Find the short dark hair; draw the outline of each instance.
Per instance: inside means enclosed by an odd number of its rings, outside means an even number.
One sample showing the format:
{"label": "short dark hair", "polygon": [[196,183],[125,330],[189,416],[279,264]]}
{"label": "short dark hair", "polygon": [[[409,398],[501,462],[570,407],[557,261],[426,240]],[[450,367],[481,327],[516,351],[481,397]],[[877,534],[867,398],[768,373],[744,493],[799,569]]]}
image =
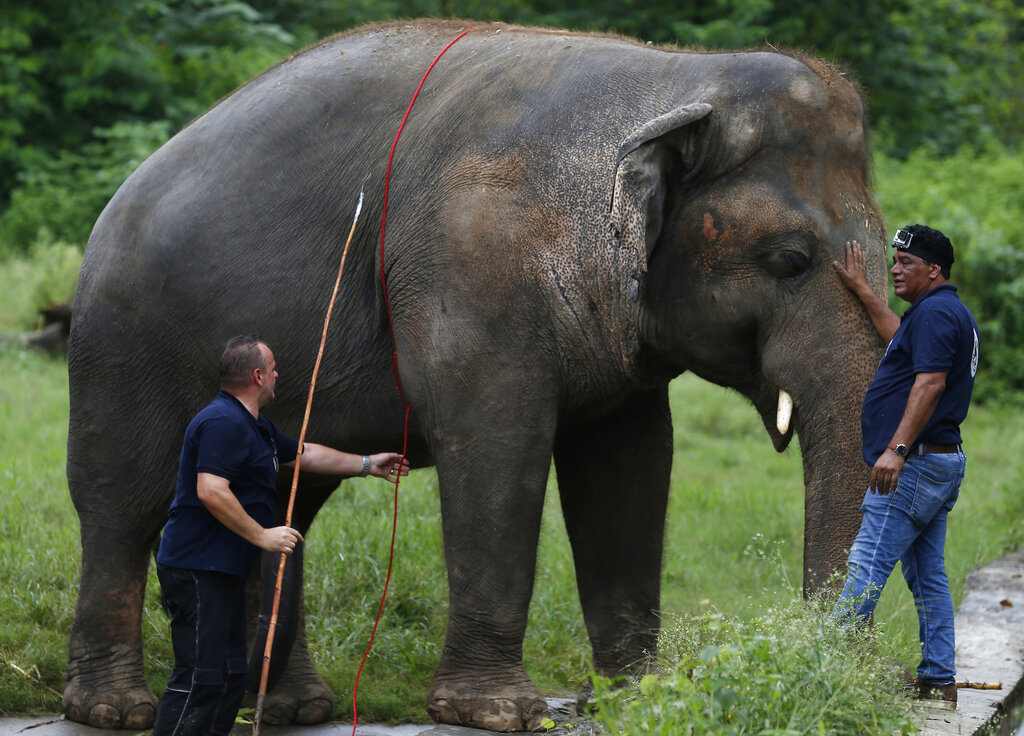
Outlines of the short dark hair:
{"label": "short dark hair", "polygon": [[913,235],[908,252],[921,258],[927,263],[939,265],[944,278],[949,279],[951,275],[951,267],[955,259],[953,247],[950,239],[938,230],[924,225],[916,224],[902,228]]}
{"label": "short dark hair", "polygon": [[266,359],[259,346],[266,344],[264,340],[254,335],[239,335],[228,340],[220,360],[219,370],[222,387],[241,389],[248,385],[252,371],[258,369],[265,370],[267,366]]}

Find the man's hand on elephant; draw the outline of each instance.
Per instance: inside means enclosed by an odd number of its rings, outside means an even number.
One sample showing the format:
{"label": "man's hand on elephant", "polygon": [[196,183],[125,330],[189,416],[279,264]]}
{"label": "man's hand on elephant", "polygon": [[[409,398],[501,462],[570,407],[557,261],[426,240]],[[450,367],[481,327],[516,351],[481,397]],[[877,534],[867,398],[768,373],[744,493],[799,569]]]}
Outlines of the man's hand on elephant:
{"label": "man's hand on elephant", "polygon": [[878,333],[887,343],[891,340],[900,324],[900,318],[889,307],[886,301],[873,291],[867,279],[867,260],[864,248],[856,241],[848,241],[845,245],[845,264],[833,260],[832,265],[842,283],[861,301]]}
{"label": "man's hand on elephant", "polygon": [[833,260],[832,265],[844,285],[853,292],[859,294],[864,289],[870,290],[866,274],[866,257],[863,249],[857,241],[848,241],[845,245],[845,264]]}
{"label": "man's hand on elephant", "polygon": [[869,481],[869,491],[885,495],[896,490],[900,473],[904,464],[905,460],[887,449],[878,459],[872,469]]}
{"label": "man's hand on elephant", "polygon": [[380,453],[370,456],[370,470],[369,475],[376,477],[393,480],[401,476],[409,475],[410,465],[407,459],[396,453]]}
{"label": "man's hand on elephant", "polygon": [[286,526],[280,526],[264,529],[259,545],[258,546],[267,551],[276,552],[283,552],[290,555],[294,550],[298,542],[303,541],[303,537],[296,529]]}

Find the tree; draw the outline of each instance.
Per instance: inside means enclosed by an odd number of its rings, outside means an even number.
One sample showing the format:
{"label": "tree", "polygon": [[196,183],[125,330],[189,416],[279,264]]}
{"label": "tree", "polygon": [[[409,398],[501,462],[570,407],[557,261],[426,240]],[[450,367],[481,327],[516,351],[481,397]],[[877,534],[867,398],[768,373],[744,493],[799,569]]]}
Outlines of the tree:
{"label": "tree", "polygon": [[[621,33],[647,41],[711,49],[778,46],[815,51],[849,68],[866,89],[876,147],[902,158],[922,146],[949,155],[965,143],[978,146],[994,136],[1012,151],[1022,141],[1024,109],[1024,8],[1015,0],[935,0],[927,4],[909,0],[821,0],[811,4],[797,0],[265,0],[6,0],[0,8],[0,247],[24,249],[43,203],[61,202],[60,214],[46,220],[55,237],[77,241],[99,212],[95,204],[114,193],[107,189],[138,156],[139,146],[158,145],[157,131],[175,132],[225,94],[278,59],[319,38],[371,21],[421,16],[460,17]],[[66,187],[89,188],[94,196],[79,196]]]}
{"label": "tree", "polygon": [[38,227],[45,225],[53,237],[82,243],[102,206],[122,181],[158,144],[225,94],[293,49],[296,40],[277,24],[268,21],[248,4],[231,0],[106,0],[99,2],[64,0],[8,0],[1,11],[0,62],[5,78],[0,91],[0,250],[27,249]]}

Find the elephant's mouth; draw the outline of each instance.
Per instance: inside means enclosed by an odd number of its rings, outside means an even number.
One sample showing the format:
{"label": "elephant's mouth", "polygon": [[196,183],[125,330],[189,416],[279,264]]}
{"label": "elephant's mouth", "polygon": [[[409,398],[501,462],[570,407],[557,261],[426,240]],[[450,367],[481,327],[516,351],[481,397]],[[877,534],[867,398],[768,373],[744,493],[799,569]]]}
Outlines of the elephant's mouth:
{"label": "elephant's mouth", "polygon": [[792,396],[786,391],[780,388],[774,395],[774,402],[762,400],[758,402],[757,407],[767,431],[777,452],[783,452],[788,446],[793,436],[796,417],[798,410]]}

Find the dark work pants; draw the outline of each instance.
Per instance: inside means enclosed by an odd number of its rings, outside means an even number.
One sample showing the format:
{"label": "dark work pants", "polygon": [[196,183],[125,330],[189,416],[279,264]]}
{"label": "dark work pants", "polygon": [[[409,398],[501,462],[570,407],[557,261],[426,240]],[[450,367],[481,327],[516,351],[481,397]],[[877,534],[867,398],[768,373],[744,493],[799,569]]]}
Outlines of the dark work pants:
{"label": "dark work pants", "polygon": [[175,662],[172,674],[159,706],[153,736],[188,736],[227,735],[233,726],[245,688],[246,663],[246,629],[244,581],[238,577],[218,572],[191,570],[158,565],[158,575],[171,617],[171,631]]}

